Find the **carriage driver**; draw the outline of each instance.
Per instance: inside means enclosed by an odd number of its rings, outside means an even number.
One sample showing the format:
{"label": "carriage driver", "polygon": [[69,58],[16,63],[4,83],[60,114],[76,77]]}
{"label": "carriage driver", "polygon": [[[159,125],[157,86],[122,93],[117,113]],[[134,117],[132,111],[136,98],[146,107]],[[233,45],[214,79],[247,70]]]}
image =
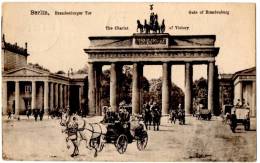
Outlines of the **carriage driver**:
{"label": "carriage driver", "polygon": [[126,109],[126,108],[121,106],[119,109],[119,120],[121,123],[125,123],[129,122],[130,118],[130,114],[129,113]]}

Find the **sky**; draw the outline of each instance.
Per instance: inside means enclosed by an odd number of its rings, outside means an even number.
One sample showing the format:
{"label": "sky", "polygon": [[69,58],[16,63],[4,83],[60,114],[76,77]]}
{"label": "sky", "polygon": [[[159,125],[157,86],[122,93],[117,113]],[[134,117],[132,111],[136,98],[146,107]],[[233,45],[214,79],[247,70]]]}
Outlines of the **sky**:
{"label": "sky", "polygon": [[[56,72],[60,70],[67,72],[71,67],[74,70],[80,69],[87,64],[88,56],[83,50],[89,46],[88,36],[129,36],[136,32],[136,19],[142,20],[148,19],[150,11],[149,8],[150,3],[4,3],[2,10],[3,19],[2,23],[2,31],[5,35],[6,42],[16,43],[24,47],[25,42],[28,42],[28,50],[30,54],[28,58],[28,62],[37,63],[47,68],[52,72]],[[171,35],[216,35],[216,39],[215,46],[220,48],[216,61],[220,73],[233,73],[237,71],[255,66],[255,8],[254,4],[228,3],[219,3],[213,4],[201,3],[197,4],[191,3],[154,3],[154,12],[158,14],[160,20],[165,19],[166,28],[165,32]],[[182,88],[184,88],[184,66],[174,66],[172,68],[172,81]],[[144,66],[144,75],[149,79],[161,76],[161,66]],[[206,77],[207,71],[206,65],[194,66],[193,73],[193,80],[197,79],[202,76]],[[92,14],[79,16],[71,15],[54,15],[55,11],[66,11],[83,12],[87,11]],[[228,11],[230,14],[199,14],[200,11],[205,11],[207,10]],[[105,26],[117,26],[128,27],[128,30],[106,30]],[[36,11],[46,11],[51,15],[31,15],[31,10]],[[189,30],[178,30],[169,27],[180,26],[189,27]],[[189,14],[192,12],[197,11],[198,14]]]}

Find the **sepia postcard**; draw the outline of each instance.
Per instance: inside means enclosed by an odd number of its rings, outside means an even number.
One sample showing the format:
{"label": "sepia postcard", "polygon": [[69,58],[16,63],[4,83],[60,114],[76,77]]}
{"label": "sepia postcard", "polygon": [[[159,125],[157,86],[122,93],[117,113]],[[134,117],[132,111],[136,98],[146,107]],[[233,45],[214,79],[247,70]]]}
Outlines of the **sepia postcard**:
{"label": "sepia postcard", "polygon": [[256,3],[107,3],[103,2],[99,3],[29,3],[7,2],[2,4],[1,30],[1,68],[2,159],[6,161],[89,161],[152,162],[201,161],[250,162],[257,160],[256,120]]}

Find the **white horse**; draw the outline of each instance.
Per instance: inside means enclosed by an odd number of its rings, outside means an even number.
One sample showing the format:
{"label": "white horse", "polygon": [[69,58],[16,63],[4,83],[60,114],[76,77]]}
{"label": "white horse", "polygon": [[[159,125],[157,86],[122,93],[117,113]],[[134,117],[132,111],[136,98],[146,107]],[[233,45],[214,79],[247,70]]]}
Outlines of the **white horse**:
{"label": "white horse", "polygon": [[71,154],[72,157],[78,155],[78,148],[80,144],[80,143],[83,139],[86,143],[86,148],[91,149],[89,150],[94,149],[95,151],[94,157],[96,157],[98,152],[99,152],[103,149],[105,142],[105,135],[107,132],[107,128],[104,124],[100,123],[88,123],[81,117],[77,115],[69,115],[68,112],[63,112],[61,118],[60,124],[61,126],[65,126],[66,128],[63,132],[67,129],[74,123],[76,122],[78,126],[77,137],[76,139],[70,139],[69,136],[68,137],[66,140],[67,142],[70,140],[71,140],[74,146],[74,151],[72,155]]}

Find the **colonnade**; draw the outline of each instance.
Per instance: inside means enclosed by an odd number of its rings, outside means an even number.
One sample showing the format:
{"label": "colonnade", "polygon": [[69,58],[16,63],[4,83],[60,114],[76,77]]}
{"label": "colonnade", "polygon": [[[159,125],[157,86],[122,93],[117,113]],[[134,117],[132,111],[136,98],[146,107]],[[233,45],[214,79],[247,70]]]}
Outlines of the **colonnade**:
{"label": "colonnade", "polygon": [[[47,81],[36,81],[34,80],[29,82],[31,82],[31,109],[36,109],[37,107],[36,103],[37,85],[38,82],[43,82],[44,89],[43,94],[43,107],[45,111],[46,114],[49,109],[53,110],[57,108],[64,108],[69,105],[69,85],[55,82]],[[15,84],[15,112],[16,117],[19,117],[20,107],[20,96],[21,98],[20,89],[20,82],[24,82],[22,81],[14,81]],[[8,81],[2,81],[2,85],[3,107],[3,114],[7,114],[8,100]],[[12,82],[14,82],[13,81],[9,81]]]}
{"label": "colonnade", "polygon": [[[88,76],[89,89],[88,90],[89,113],[94,115],[99,113],[100,107],[100,97],[98,96],[100,87],[98,83],[99,83],[100,79],[99,80],[102,65],[98,63],[93,62],[89,63]],[[137,62],[133,64],[133,72],[132,87],[132,113],[136,114],[141,112],[142,102],[142,85],[143,67],[142,63]],[[162,65],[162,115],[167,115],[171,104],[170,98],[171,94],[170,89],[171,91],[171,67],[173,63],[169,62],[163,62]],[[115,62],[111,63],[110,76],[110,105],[113,111],[117,111],[119,102],[118,99],[118,84],[119,82],[118,77],[122,71],[122,63]],[[191,114],[192,108],[192,94],[193,72],[193,62],[182,62],[185,66],[185,104],[184,106],[186,114]],[[215,62],[210,60],[207,64],[208,66],[208,109],[212,111],[214,106],[213,101],[214,74]]]}

